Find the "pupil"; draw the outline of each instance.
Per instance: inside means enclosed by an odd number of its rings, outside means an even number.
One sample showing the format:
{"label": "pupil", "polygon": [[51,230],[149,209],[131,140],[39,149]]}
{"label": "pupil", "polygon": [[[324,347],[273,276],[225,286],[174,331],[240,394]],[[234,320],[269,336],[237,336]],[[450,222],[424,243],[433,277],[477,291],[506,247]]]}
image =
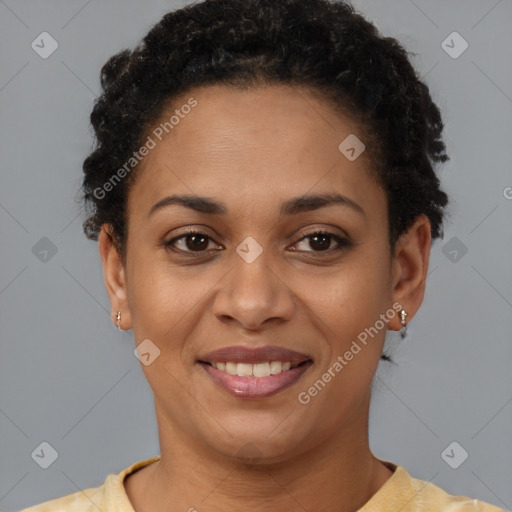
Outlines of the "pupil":
{"label": "pupil", "polygon": [[330,239],[329,235],[316,235],[311,238],[314,240],[314,243],[317,243],[318,239],[323,239],[324,243],[320,243],[320,250],[324,250],[329,248],[330,244]]}
{"label": "pupil", "polygon": [[192,243],[189,245],[189,249],[205,249],[207,246],[207,242],[205,247],[201,247],[202,243],[203,245],[206,240],[206,237],[198,235],[191,235],[188,240],[192,240]]}

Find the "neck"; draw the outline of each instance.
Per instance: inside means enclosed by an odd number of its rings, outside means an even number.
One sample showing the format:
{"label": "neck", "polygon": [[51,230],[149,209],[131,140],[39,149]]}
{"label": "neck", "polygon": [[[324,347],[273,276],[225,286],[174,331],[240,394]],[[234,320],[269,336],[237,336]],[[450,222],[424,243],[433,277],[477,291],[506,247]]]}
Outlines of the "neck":
{"label": "neck", "polygon": [[352,421],[350,431],[342,430],[338,436],[284,461],[273,463],[243,464],[223,456],[198,449],[197,442],[191,441],[190,436],[170,428],[167,422],[159,420],[161,455],[160,460],[125,479],[125,487],[136,512],[144,512],[157,509],[163,512],[186,511],[224,512],[249,509],[255,512],[274,510],[285,510],[289,511],[320,510],[325,512],[356,511],[364,505],[390,477],[392,472],[372,455],[368,444],[367,414],[362,416],[362,424],[356,425]]}

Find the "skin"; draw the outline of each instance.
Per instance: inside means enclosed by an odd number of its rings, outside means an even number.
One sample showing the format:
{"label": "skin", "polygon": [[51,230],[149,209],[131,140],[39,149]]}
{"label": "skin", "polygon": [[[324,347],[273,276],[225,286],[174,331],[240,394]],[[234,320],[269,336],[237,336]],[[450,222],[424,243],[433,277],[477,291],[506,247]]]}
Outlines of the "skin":
{"label": "skin", "polygon": [[[388,481],[393,472],[371,453],[368,441],[368,421],[371,385],[382,351],[386,329],[397,330],[402,326],[397,315],[305,406],[296,397],[312,385],[348,350],[353,340],[398,301],[408,312],[408,323],[423,301],[431,241],[429,221],[423,214],[399,240],[393,256],[388,245],[387,196],[374,177],[368,150],[351,163],[337,148],[351,132],[364,139],[361,129],[320,97],[298,87],[268,86],[241,91],[218,85],[190,90],[172,104],[176,109],[192,95],[199,103],[145,158],[128,197],[128,236],[125,266],[114,245],[108,224],[103,226],[98,243],[113,312],[122,312],[121,328],[133,330],[136,345],[149,338],[160,350],[160,356],[142,369],[153,391],[162,459],[125,478],[124,486],[136,512],[196,510],[200,511],[357,510]],[[233,397],[215,384],[195,361],[199,354],[234,345],[255,347],[271,344],[307,354],[315,362],[296,384],[269,398],[250,400]],[[360,205],[365,214],[343,205],[333,205],[288,216],[278,213],[282,202],[305,194],[340,193]],[[222,215],[202,214],[179,205],[168,206],[148,217],[149,209],[169,194],[194,194],[222,201],[228,212]],[[174,243],[176,250],[190,251],[183,256],[162,245],[183,233],[186,226],[196,227],[212,239],[197,258],[186,256],[194,249],[189,237]],[[262,246],[263,253],[249,265],[235,250],[250,235]],[[326,239],[327,252],[310,237],[319,227],[352,242],[336,252],[337,241]],[[255,447],[255,460],[247,462],[240,457],[250,442]]]}

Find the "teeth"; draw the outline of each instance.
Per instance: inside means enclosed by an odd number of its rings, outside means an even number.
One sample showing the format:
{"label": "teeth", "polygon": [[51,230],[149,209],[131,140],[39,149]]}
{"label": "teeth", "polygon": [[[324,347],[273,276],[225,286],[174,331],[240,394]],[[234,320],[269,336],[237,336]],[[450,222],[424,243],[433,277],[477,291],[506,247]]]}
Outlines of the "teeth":
{"label": "teeth", "polygon": [[272,375],[280,373],[282,370],[282,363],[279,361],[272,361],[270,364],[270,372]]}
{"label": "teeth", "polygon": [[[233,375],[237,375],[237,363],[227,362],[225,364],[225,370],[228,374]],[[215,363],[211,363],[214,365],[215,365]]]}
{"label": "teeth", "polygon": [[260,363],[252,365],[253,367],[252,371],[252,375],[255,377],[266,377],[270,375],[270,365],[269,361],[264,363]]}
{"label": "teeth", "polygon": [[[272,361],[270,362],[265,362],[253,364],[247,363],[225,362],[213,362],[211,363],[214,368],[232,375],[247,377],[265,377],[278,374],[291,368],[291,362]],[[298,366],[297,363],[294,367]]]}
{"label": "teeth", "polygon": [[237,375],[240,376],[248,377],[252,375],[253,370],[253,366],[252,364],[242,363],[238,363],[236,369]]}

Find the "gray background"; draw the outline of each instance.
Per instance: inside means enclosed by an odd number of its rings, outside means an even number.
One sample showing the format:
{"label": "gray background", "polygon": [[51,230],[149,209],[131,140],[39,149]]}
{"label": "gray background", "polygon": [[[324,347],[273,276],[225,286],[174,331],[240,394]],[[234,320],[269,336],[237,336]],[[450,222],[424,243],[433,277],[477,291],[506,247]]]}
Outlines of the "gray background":
{"label": "gray background", "polygon": [[[112,53],[134,45],[166,11],[189,2],[154,1],[38,1],[6,0],[0,2],[1,74],[0,78],[1,150],[0,227],[1,231],[0,302],[1,326],[0,511],[11,511],[102,483],[108,473],[116,473],[134,462],[160,453],[151,392],[134,355],[132,335],[113,328],[96,244],[82,235],[80,209],[74,199],[82,177],[81,165],[92,144],[89,115],[99,88],[99,68]],[[429,85],[443,112],[450,160],[439,173],[452,202],[444,239],[434,243],[425,304],[409,326],[409,336],[403,343],[396,336],[389,339],[399,366],[382,365],[375,382],[370,421],[371,446],[376,456],[403,465],[414,477],[432,481],[451,493],[477,497],[508,509],[512,508],[512,257],[512,133],[512,2],[508,0],[391,0],[354,2],[385,34],[397,37],[415,56],[412,60]],[[47,59],[40,58],[30,44],[44,30],[58,40],[59,48]],[[451,442],[457,441],[470,455],[458,469],[452,469],[440,455]],[[470,44],[467,50],[455,60],[446,53],[440,43],[455,30]],[[58,459],[46,470],[35,463],[30,454],[45,440],[58,452]],[[42,237],[52,240],[57,253],[40,253]]]}

